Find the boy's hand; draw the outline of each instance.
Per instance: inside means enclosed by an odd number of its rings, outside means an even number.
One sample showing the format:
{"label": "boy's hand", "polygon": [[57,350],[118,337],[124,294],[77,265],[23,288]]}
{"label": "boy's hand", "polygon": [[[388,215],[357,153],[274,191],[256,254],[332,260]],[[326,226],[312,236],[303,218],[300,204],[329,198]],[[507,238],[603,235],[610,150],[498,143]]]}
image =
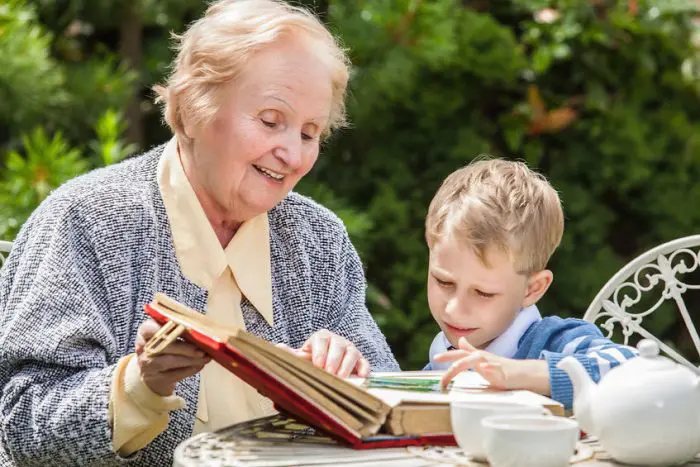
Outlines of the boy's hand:
{"label": "boy's hand", "polygon": [[301,357],[311,361],[314,365],[340,377],[345,378],[353,374],[362,377],[367,377],[370,367],[368,362],[351,342],[343,337],[324,329],[316,332],[298,349],[292,349],[284,344],[277,344],[278,347],[284,348]]}
{"label": "boy's hand", "polygon": [[441,386],[443,390],[453,378],[463,371],[474,370],[487,380],[494,388],[507,390],[524,389],[546,395],[550,395],[549,370],[545,361],[539,360],[516,360],[498,356],[474,347],[463,337],[458,342],[458,350],[449,351],[435,356],[435,362],[454,362],[442,377]]}

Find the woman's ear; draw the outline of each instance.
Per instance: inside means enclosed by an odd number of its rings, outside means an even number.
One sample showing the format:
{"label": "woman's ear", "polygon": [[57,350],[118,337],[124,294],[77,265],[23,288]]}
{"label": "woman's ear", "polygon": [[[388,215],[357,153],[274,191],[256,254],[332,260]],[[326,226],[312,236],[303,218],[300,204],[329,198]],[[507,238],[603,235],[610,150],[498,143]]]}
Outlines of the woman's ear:
{"label": "woman's ear", "polygon": [[531,274],[528,279],[526,293],[522,305],[523,308],[533,305],[538,302],[540,298],[544,295],[550,286],[553,280],[553,273],[549,270],[544,270]]}
{"label": "woman's ear", "polygon": [[182,123],[183,131],[186,137],[190,140],[192,140],[194,136],[194,130],[192,120],[188,115],[180,110],[180,118]]}

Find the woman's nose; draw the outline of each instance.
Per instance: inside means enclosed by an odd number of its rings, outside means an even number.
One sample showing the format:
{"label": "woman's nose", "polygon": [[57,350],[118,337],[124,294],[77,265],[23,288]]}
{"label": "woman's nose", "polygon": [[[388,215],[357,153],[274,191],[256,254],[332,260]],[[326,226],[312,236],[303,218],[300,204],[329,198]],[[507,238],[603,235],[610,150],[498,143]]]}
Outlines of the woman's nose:
{"label": "woman's nose", "polygon": [[286,166],[293,169],[297,169],[301,165],[302,159],[302,144],[301,135],[294,136],[293,134],[287,134],[283,139],[275,151],[275,156],[279,158]]}

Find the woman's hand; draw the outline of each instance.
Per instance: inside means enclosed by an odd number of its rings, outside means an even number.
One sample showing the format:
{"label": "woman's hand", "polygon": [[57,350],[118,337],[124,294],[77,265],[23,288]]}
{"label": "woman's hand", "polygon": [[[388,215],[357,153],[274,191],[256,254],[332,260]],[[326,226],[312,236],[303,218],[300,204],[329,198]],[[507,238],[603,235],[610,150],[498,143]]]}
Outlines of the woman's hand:
{"label": "woman's hand", "polygon": [[454,362],[441,378],[441,387],[445,388],[451,380],[455,378],[461,371],[474,370],[490,383],[493,388],[506,390],[525,389],[545,395],[550,395],[549,369],[546,362],[541,360],[517,360],[498,356],[474,347],[463,337],[458,342],[458,349],[439,354],[434,357],[435,362]]}
{"label": "woman's hand", "polygon": [[357,348],[349,341],[343,337],[323,329],[316,332],[304,343],[300,349],[292,349],[284,344],[276,344],[290,351],[296,355],[311,361],[314,365],[342,378],[355,374],[361,377],[365,377],[369,374],[370,365]]}
{"label": "woman's hand", "polygon": [[152,320],[146,320],[138,329],[135,347],[142,380],[148,388],[158,395],[165,397],[173,394],[177,382],[199,372],[212,358],[191,344],[180,341],[174,342],[164,349],[162,353],[152,357],[148,356],[144,351],[144,346],[160,328],[159,324]]}

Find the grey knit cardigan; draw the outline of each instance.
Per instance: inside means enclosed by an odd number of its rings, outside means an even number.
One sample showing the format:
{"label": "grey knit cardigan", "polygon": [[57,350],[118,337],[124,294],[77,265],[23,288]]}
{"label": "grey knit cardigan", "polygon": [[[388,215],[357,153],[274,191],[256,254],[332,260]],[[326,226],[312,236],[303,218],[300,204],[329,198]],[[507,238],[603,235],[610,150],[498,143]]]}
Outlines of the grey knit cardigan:
{"label": "grey knit cardigan", "polygon": [[[108,411],[111,377],[117,360],[133,351],[138,325],[147,318],[142,309],[158,290],[204,313],[208,293],[184,278],[176,258],[168,220],[157,183],[156,167],[164,146],[159,146],[136,158],[81,176],[62,186],[41,204],[22,228],[7,263],[0,272],[0,464],[29,466],[86,465],[171,465],[174,448],[192,434],[199,386],[199,375],[180,381],[175,392],[186,400],[187,408],[172,412],[168,428],[149,445],[126,460],[112,451]],[[272,328],[246,299],[241,305],[248,330],[268,340],[298,347],[316,330],[326,328],[351,340],[368,360],[373,370],[394,371],[399,368],[383,336],[365,306],[365,282],[361,263],[341,221],[330,211],[294,192],[269,212],[274,324]]]}

